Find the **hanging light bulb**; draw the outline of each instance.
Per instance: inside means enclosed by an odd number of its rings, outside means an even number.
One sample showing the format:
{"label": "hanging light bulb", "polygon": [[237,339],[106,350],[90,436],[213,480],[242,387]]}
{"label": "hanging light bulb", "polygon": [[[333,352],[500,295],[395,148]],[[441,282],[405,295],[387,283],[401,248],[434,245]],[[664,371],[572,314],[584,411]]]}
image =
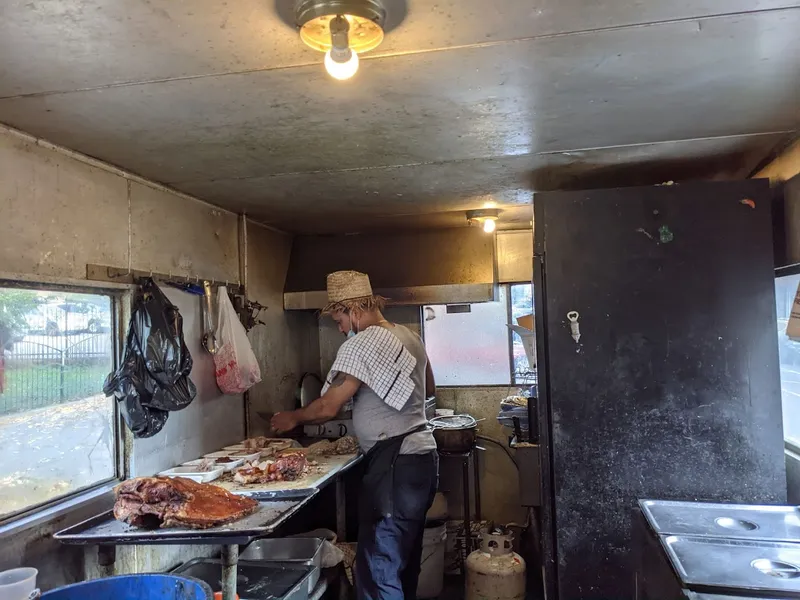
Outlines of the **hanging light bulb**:
{"label": "hanging light bulb", "polygon": [[325,53],[324,62],[326,70],[334,79],[343,80],[351,78],[358,70],[360,60],[365,52],[373,50],[380,45],[384,38],[384,26],[386,19],[386,11],[383,0],[294,0],[295,22],[298,28],[302,41],[312,49]]}
{"label": "hanging light bulb", "polygon": [[324,61],[326,69],[331,76],[339,80],[345,80],[350,78],[358,71],[359,60],[356,52],[350,48],[349,33],[350,26],[346,16],[338,15],[331,20],[329,25],[330,29],[331,47],[326,51]]}
{"label": "hanging light bulb", "polygon": [[496,220],[491,218],[487,218],[483,223],[483,230],[487,233],[491,233],[495,231],[496,227]]}
{"label": "hanging light bulb", "polygon": [[355,51],[348,49],[350,57],[343,62],[335,59],[330,49],[325,53],[324,64],[327,71],[334,78],[340,80],[346,80],[350,78],[357,72],[359,65],[359,58]]}

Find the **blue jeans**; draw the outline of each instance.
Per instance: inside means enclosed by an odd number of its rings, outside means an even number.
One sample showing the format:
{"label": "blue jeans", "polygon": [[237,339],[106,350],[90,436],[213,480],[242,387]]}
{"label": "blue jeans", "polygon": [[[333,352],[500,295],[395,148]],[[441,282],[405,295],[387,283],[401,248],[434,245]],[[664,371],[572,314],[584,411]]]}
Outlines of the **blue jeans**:
{"label": "blue jeans", "polygon": [[356,596],[358,600],[414,600],[419,576],[426,513],[431,506],[438,482],[438,454],[434,451],[426,454],[398,456],[394,467],[393,506],[394,514],[376,519],[362,520],[359,526],[358,542],[355,569]]}

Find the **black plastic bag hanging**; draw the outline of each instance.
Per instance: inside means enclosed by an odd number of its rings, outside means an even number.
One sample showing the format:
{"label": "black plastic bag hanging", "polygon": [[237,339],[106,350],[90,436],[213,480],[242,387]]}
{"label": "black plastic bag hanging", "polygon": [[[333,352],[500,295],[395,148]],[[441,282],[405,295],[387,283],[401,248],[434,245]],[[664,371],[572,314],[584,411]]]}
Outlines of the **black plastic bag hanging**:
{"label": "black plastic bag hanging", "polygon": [[170,411],[184,409],[196,396],[196,389],[189,377],[193,361],[184,342],[182,318],[177,308],[166,297],[152,279],[147,279],[140,287],[136,294],[122,362],[118,370],[107,377],[103,390],[107,396],[114,396],[119,403],[123,418],[136,438],[152,437],[162,429]]}

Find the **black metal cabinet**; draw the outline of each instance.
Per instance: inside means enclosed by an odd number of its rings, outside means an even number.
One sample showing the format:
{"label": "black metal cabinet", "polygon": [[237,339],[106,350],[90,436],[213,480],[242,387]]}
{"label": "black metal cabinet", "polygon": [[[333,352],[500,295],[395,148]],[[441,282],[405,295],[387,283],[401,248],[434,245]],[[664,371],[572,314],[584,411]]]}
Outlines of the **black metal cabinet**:
{"label": "black metal cabinet", "polygon": [[[753,180],[535,195],[535,293],[540,395],[539,421],[542,449],[544,559],[548,597],[564,599],[633,598],[633,579],[630,555],[630,516],[638,498],[764,503],[784,503],[786,495],[774,290],[770,194],[767,182]],[[571,311],[579,312],[580,342],[574,342],[566,315]]]}

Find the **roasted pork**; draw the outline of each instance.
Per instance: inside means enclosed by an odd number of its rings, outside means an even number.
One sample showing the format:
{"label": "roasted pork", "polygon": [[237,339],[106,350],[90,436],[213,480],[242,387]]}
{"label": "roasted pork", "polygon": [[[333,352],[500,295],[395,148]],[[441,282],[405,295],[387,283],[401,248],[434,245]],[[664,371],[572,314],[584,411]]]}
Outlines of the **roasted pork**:
{"label": "roasted pork", "polygon": [[151,477],[142,477],[123,482],[115,488],[116,498],[114,509],[115,518],[137,527],[150,529],[172,527],[183,527],[197,529],[203,529],[221,525],[235,521],[254,512],[258,507],[258,502],[249,498],[235,495],[220,487],[208,484],[201,484],[185,478]]}
{"label": "roasted pork", "polygon": [[234,471],[234,481],[242,484],[265,483],[273,481],[293,481],[298,479],[308,472],[308,462],[304,453],[288,450],[276,459],[262,462],[243,465]]}

